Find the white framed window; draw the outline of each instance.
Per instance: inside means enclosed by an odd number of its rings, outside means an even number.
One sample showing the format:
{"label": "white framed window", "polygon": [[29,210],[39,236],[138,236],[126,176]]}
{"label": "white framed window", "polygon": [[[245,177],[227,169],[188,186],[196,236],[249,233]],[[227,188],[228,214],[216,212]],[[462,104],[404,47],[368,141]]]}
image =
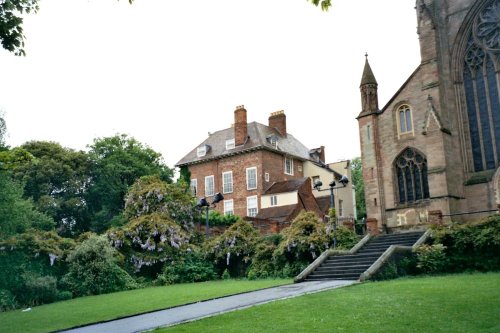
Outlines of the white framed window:
{"label": "white framed window", "polygon": [[274,195],[270,197],[270,206],[277,206],[277,197],[278,196]]}
{"label": "white framed window", "polygon": [[190,184],[190,189],[193,196],[196,196],[198,191],[197,188],[197,179],[191,179]]}
{"label": "white framed window", "polygon": [[403,105],[398,108],[398,113],[397,111],[399,122],[399,129],[401,134],[406,133],[412,132],[413,131],[412,122],[412,116],[410,107],[407,105]]}
{"label": "white framed window", "polygon": [[257,189],[257,169],[256,167],[246,168],[246,174],[247,190],[250,190]]}
{"label": "white framed window", "polygon": [[230,200],[224,200],[224,215],[234,215],[234,204],[233,199],[228,199]]}
{"label": "white framed window", "polygon": [[205,196],[213,196],[214,194],[214,176],[212,175],[210,176],[206,176],[205,179]]}
{"label": "white framed window", "polygon": [[249,196],[251,197],[247,197],[247,216],[251,217],[255,217],[257,215],[258,211],[258,207],[257,196]]}
{"label": "white framed window", "polygon": [[293,175],[293,159],[291,158],[285,157],[285,174],[292,175]]}
{"label": "white framed window", "polygon": [[268,182],[270,181],[270,176],[268,172],[266,172],[265,175],[265,181]]}
{"label": "white framed window", "polygon": [[226,140],[225,146],[226,144],[226,150],[230,150],[235,148],[235,139],[233,138],[234,139],[230,139]]}
{"label": "white framed window", "polygon": [[207,145],[203,145],[197,148],[197,157],[202,157],[206,155],[207,151]]}
{"label": "white framed window", "polygon": [[223,187],[223,193],[229,193],[233,192],[233,175],[232,171],[227,171],[229,172],[224,172],[222,173]]}

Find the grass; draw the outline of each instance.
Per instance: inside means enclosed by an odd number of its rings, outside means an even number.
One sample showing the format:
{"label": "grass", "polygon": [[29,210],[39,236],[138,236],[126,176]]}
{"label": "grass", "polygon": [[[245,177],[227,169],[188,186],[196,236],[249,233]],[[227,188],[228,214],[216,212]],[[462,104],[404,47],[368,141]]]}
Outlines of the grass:
{"label": "grass", "polygon": [[155,331],[159,333],[190,332],[229,332],[233,333],[246,332],[270,332],[274,333],[307,332],[346,332],[382,332],[386,333],[395,332],[452,332],[456,333],[465,332],[500,332],[500,273],[481,274],[477,273],[435,277],[411,278],[380,282],[366,283],[320,293],[274,302],[251,308]]}
{"label": "grass", "polygon": [[101,321],[105,321],[127,316],[218,297],[233,294],[291,283],[291,280],[279,279],[252,280],[238,280],[216,281],[188,284],[183,284],[161,287],[153,287],[103,295],[86,297],[34,307],[32,311],[26,312],[19,310],[0,313],[0,332],[5,333],[23,332],[25,333],[48,332]]}

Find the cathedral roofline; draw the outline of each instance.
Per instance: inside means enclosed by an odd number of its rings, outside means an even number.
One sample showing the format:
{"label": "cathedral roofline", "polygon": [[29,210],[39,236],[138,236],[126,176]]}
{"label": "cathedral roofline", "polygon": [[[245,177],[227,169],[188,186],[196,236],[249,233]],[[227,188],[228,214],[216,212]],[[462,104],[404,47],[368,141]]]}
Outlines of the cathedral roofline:
{"label": "cathedral roofline", "polygon": [[384,106],[381,110],[381,112],[379,113],[383,113],[388,107],[398,96],[401,92],[412,79],[421,68],[421,65],[419,65],[408,78],[396,92],[389,100]]}

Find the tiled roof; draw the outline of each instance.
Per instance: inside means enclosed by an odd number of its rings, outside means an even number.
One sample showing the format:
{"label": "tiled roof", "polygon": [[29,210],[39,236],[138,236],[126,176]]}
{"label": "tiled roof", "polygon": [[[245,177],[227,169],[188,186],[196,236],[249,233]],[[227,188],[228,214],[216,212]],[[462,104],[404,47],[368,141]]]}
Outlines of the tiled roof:
{"label": "tiled roof", "polygon": [[[215,132],[191,151],[178,162],[177,161],[176,166],[180,166],[194,164],[212,160],[256,150],[264,149],[292,156],[299,159],[306,160],[310,160],[309,149],[306,147],[292,135],[288,133],[285,137],[281,136],[277,130],[268,126],[256,122],[248,123],[248,138],[244,144],[229,150],[226,149],[226,140],[234,139],[234,128],[229,128]],[[204,145],[209,145],[210,149],[205,156],[197,157],[197,148]],[[269,139],[272,135],[278,139],[276,146],[271,143]]]}
{"label": "tiled roof", "polygon": [[308,178],[300,178],[302,179],[297,179],[278,182],[273,183],[265,192],[264,194],[268,194],[285,193],[289,192],[298,191],[304,184]]}
{"label": "tiled roof", "polygon": [[291,204],[293,205],[280,206],[261,209],[255,217],[255,219],[267,220],[271,220],[281,222],[288,221],[290,216],[293,214],[297,207],[297,204]]}
{"label": "tiled roof", "polygon": [[321,211],[325,214],[327,214],[330,207],[330,196],[324,196],[320,197],[316,197],[316,200]]}

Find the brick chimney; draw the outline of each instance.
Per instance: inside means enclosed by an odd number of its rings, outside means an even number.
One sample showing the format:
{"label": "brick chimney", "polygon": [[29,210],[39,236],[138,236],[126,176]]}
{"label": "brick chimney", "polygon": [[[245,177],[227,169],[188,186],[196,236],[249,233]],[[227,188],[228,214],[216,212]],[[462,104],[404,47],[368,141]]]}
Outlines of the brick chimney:
{"label": "brick chimney", "polygon": [[286,116],[283,110],[280,111],[272,112],[269,118],[269,127],[277,129],[280,134],[284,137],[288,136],[287,135],[286,126]]}
{"label": "brick chimney", "polygon": [[241,106],[237,106],[235,111],[234,112],[234,132],[235,144],[236,146],[244,144],[246,140],[248,134],[247,129],[247,112],[243,105],[239,105]]}
{"label": "brick chimney", "polygon": [[323,146],[321,146],[319,150],[319,160],[324,163],[325,163],[325,147]]}

